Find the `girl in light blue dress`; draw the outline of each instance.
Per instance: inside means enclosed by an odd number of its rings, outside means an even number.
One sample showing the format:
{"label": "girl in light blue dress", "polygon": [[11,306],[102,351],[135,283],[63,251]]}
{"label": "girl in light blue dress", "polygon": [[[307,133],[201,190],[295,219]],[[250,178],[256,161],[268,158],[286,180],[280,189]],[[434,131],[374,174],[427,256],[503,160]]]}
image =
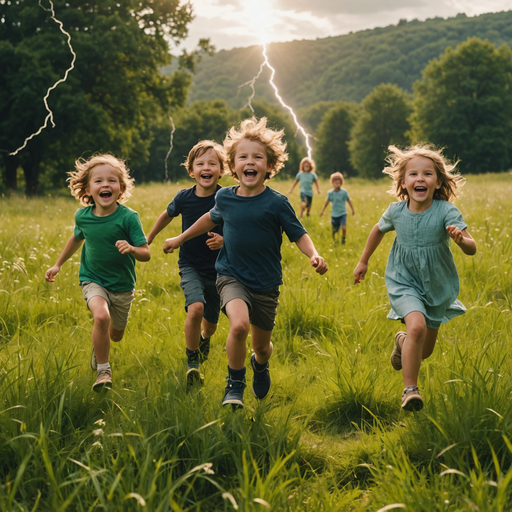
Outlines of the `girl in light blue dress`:
{"label": "girl in light blue dress", "polygon": [[417,145],[405,150],[390,145],[387,161],[388,165],[383,172],[391,176],[394,182],[390,193],[400,200],[391,204],[371,232],[359,263],[354,271],[354,284],[360,283],[367,273],[369,260],[387,232],[396,230],[396,237],[389,256],[385,277],[391,308],[388,318],[401,320],[405,323],[407,332],[398,332],[395,337],[395,346],[391,356],[391,364],[395,370],[403,369],[404,390],[402,396],[402,408],[409,411],[419,410],[424,406],[417,384],[421,361],[432,354],[440,325],[465,312],[465,307],[457,298],[459,290],[459,280],[450,247],[450,237],[467,256],[476,254],[476,243],[470,234],[459,210],[450,202],[456,198],[464,180],[455,170],[456,165],[450,165],[439,150],[429,145]]}

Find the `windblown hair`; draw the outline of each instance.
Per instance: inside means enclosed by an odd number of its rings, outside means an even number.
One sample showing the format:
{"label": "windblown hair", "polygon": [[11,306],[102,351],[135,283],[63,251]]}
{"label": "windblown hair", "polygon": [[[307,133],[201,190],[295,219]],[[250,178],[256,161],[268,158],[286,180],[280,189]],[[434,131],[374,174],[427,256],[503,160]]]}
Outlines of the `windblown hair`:
{"label": "windblown hair", "polygon": [[389,175],[393,180],[393,184],[391,188],[388,192],[400,200],[408,200],[408,195],[407,191],[402,185],[405,175],[406,167],[409,161],[416,157],[424,157],[429,159],[433,162],[436,171],[437,177],[441,182],[441,187],[434,192],[434,199],[438,199],[446,201],[454,202],[460,192],[460,188],[464,185],[465,179],[456,169],[458,161],[452,164],[446,159],[442,153],[442,149],[428,143],[422,144],[421,143],[402,149],[392,145],[388,147],[389,154],[386,159],[388,165],[382,172]]}
{"label": "windblown hair", "polygon": [[263,117],[259,120],[254,117],[242,121],[237,127],[232,127],[228,132],[224,141],[224,147],[227,153],[228,163],[233,179],[238,180],[234,168],[236,149],[239,143],[245,139],[261,143],[265,148],[267,159],[267,163],[270,169],[266,177],[266,181],[270,179],[278,173],[288,158],[286,151],[286,143],[282,141],[284,130],[275,131],[267,126],[267,118]]}
{"label": "windblown hair", "polygon": [[86,159],[80,158],[75,161],[75,171],[68,172],[69,177],[67,179],[72,194],[84,207],[95,203],[92,197],[85,192],[89,185],[91,174],[93,170],[96,166],[105,164],[111,166],[117,170],[120,184],[121,193],[118,199],[118,203],[124,203],[131,197],[134,184],[134,180],[129,174],[129,169],[125,166],[125,161],[117,158],[109,154],[99,154]]}
{"label": "windblown hair", "polygon": [[342,173],[340,172],[335,172],[331,174],[330,178],[330,182],[331,186],[334,186],[333,183],[334,180],[341,180],[341,184],[343,187],[344,182],[344,178]]}
{"label": "windblown hair", "polygon": [[191,175],[194,161],[208,151],[213,150],[217,155],[220,165],[220,176],[222,177],[226,171],[226,154],[223,146],[211,140],[201,140],[190,150],[186,160],[182,164]]}
{"label": "windblown hair", "polygon": [[[307,157],[306,157],[302,159],[300,163],[299,170],[301,172],[310,172],[314,173],[316,169],[315,162],[311,159]],[[303,169],[305,163],[309,163],[310,167],[310,171],[304,171],[304,167]]]}

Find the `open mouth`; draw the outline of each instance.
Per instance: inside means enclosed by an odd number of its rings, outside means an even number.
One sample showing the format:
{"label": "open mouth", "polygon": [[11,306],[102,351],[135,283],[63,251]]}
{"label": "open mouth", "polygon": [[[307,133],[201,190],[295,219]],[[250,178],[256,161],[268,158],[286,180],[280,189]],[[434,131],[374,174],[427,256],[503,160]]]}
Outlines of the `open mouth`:
{"label": "open mouth", "polygon": [[201,179],[206,180],[210,180],[212,177],[212,175],[210,174],[201,174]]}
{"label": "open mouth", "polygon": [[427,188],[422,186],[418,186],[414,188],[415,191],[421,193],[426,192],[427,190]]}
{"label": "open mouth", "polygon": [[100,197],[103,198],[110,198],[112,196],[112,192],[108,191],[104,191],[100,193]]}
{"label": "open mouth", "polygon": [[249,169],[249,170],[244,171],[244,175],[249,178],[253,178],[257,176],[257,172],[254,170]]}

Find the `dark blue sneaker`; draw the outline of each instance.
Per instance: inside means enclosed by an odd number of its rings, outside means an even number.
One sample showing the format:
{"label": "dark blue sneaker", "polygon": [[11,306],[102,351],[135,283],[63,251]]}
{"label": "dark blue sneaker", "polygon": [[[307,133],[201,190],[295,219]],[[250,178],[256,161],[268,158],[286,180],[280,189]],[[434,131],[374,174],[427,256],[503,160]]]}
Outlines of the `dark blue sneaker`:
{"label": "dark blue sneaker", "polygon": [[189,393],[195,384],[203,385],[204,381],[204,377],[197,368],[188,368],[186,375],[186,392]]}
{"label": "dark blue sneaker", "polygon": [[205,338],[204,339],[201,333],[200,337],[199,352],[199,359],[201,363],[207,360],[209,355],[210,349],[210,341],[211,337]]}
{"label": "dark blue sneaker", "polygon": [[233,409],[242,408],[244,407],[243,398],[244,390],[246,386],[245,377],[243,381],[237,380],[232,380],[229,375],[226,379],[227,383],[225,390],[225,394],[222,403],[223,406],[231,404]]}
{"label": "dark blue sneaker", "polygon": [[[267,396],[271,386],[271,380],[269,370],[269,365],[268,360],[263,366],[256,362],[256,358],[254,352],[251,357],[251,365],[254,373],[253,375],[252,390],[255,397],[259,399],[263,399]],[[256,366],[262,367],[264,369],[258,370]]]}

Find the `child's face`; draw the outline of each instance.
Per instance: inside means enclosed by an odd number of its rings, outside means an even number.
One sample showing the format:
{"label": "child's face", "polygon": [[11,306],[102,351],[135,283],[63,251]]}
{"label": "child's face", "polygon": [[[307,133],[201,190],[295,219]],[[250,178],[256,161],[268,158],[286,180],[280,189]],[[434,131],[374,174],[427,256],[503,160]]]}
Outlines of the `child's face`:
{"label": "child's face", "polygon": [[117,201],[122,192],[118,172],[115,168],[108,164],[101,164],[94,167],[91,172],[89,179],[89,183],[85,193],[93,198],[96,208],[98,208],[103,212],[113,211],[117,206]]}
{"label": "child's face", "polygon": [[252,194],[257,194],[263,191],[267,174],[270,170],[267,161],[265,146],[258,142],[247,139],[243,139],[236,147],[234,162],[234,170],[236,174],[243,192],[249,192]]}
{"label": "child's face", "polygon": [[309,172],[313,169],[312,168],[309,162],[307,161],[305,163],[304,161],[302,168],[304,173],[305,172]]}
{"label": "child's face", "polygon": [[342,183],[340,179],[338,178],[336,178],[332,180],[332,184],[334,189],[336,190],[340,190]]}
{"label": "child's face", "polygon": [[207,190],[216,188],[220,176],[221,170],[220,162],[216,152],[212,149],[209,149],[193,161],[192,168],[189,172],[190,176],[196,181],[196,188]]}
{"label": "child's face", "polygon": [[411,159],[406,166],[404,178],[402,182],[402,188],[406,190],[411,202],[421,205],[429,204],[432,202],[435,190],[440,188],[441,184],[441,180],[437,178],[437,173],[433,161],[425,157],[418,156]]}

